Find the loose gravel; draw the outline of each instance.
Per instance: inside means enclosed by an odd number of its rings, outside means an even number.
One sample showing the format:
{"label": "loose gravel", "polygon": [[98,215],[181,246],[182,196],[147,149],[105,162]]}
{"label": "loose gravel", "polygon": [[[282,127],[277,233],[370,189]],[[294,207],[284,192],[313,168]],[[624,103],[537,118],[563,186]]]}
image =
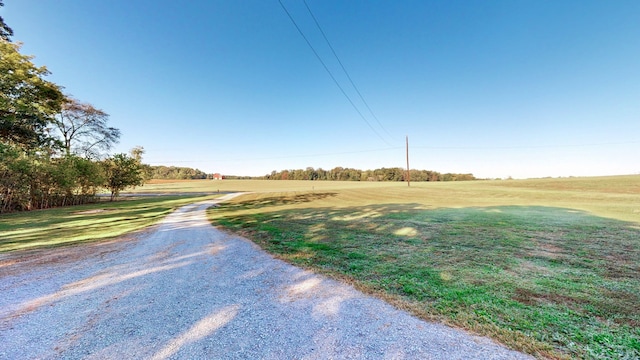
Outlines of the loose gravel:
{"label": "loose gravel", "polygon": [[223,199],[184,206],[170,215],[159,225],[133,239],[29,253],[3,255],[0,262],[0,359],[350,359],[532,359],[526,355],[509,350],[485,338],[470,335],[459,330],[423,321],[339,282],[289,265],[268,255],[248,240],[218,231],[207,222],[204,210]]}

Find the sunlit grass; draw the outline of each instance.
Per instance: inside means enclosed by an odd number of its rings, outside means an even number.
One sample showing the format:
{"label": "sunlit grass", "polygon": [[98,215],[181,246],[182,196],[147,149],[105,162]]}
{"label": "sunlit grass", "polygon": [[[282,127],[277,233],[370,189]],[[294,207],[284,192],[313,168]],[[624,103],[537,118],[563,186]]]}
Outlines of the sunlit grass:
{"label": "sunlit grass", "polygon": [[132,189],[126,192],[131,194],[148,192],[153,193],[201,193],[206,192],[210,193],[225,192],[267,192],[290,191],[312,191],[317,190],[321,191],[328,190],[387,187],[391,184],[402,186],[402,183],[371,182],[341,181],[297,181],[291,180],[286,181],[264,180],[152,180],[143,186]]}
{"label": "sunlit grass", "polygon": [[586,211],[595,215],[640,223],[640,175],[576,178],[556,178],[525,180],[496,180],[457,182],[413,182],[410,187],[400,182],[271,181],[267,180],[213,180],[155,181],[134,189],[129,193],[191,193],[244,192],[273,193],[300,192],[327,192],[349,190],[340,196],[339,201],[334,201],[329,205],[348,206],[352,203],[356,205],[366,203],[374,204],[380,201],[405,203],[409,202],[432,207],[455,207],[509,205],[534,205],[563,207]]}
{"label": "sunlit grass", "polygon": [[640,194],[637,190],[640,176],[623,177],[413,184],[411,188],[392,184],[327,190],[280,192],[244,195],[208,212],[213,223],[249,237],[267,250],[292,263],[339,277],[428,319],[440,321],[492,337],[512,347],[541,357],[610,358],[640,358]]}
{"label": "sunlit grass", "polygon": [[123,235],[149,226],[159,221],[165,216],[176,208],[199,200],[203,200],[208,197],[189,197],[165,196],[123,200],[115,202],[101,202],[96,204],[0,215],[0,252],[66,245],[107,239]]}
{"label": "sunlit grass", "polygon": [[[214,223],[250,237],[266,249],[288,261],[338,277],[426,318],[450,324],[492,337],[510,346],[539,356],[589,358],[638,358],[640,354],[640,279],[640,176],[463,182],[457,183],[396,183],[289,181],[248,181],[244,180],[164,182],[146,185],[137,192],[212,193],[238,191],[252,192],[208,212]],[[204,198],[171,196],[136,199],[118,202],[4,215],[0,216],[0,252],[74,244],[116,237],[151,225],[179,206],[194,202]]]}

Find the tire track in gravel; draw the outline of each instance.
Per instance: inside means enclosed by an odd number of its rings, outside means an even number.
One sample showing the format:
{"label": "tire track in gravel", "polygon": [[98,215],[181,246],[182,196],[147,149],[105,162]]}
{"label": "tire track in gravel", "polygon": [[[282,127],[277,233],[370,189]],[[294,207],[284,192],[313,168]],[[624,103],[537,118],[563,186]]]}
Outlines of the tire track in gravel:
{"label": "tire track in gravel", "polygon": [[161,223],[133,239],[21,254],[4,255],[0,262],[0,359],[200,359],[204,358],[227,359],[531,359],[526,355],[509,350],[489,340],[438,324],[427,323],[374,298],[363,294],[349,286],[274,259],[248,240],[218,231],[208,223],[205,213],[206,208],[235,195],[231,194],[221,199],[188,205],[172,213]]}

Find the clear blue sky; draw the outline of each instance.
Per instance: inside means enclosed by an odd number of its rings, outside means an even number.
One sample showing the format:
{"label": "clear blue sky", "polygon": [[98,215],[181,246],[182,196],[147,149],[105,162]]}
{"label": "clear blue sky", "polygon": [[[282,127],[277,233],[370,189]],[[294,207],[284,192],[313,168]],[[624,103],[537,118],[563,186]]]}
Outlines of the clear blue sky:
{"label": "clear blue sky", "polygon": [[262,175],[275,170],[311,167],[331,168],[338,166],[366,169],[405,166],[405,135],[409,135],[411,168],[470,173],[480,177],[529,177],[640,174],[640,1],[540,1],[348,1],[306,0],[347,71],[377,118],[364,105],[328,47],[302,0],[281,0],[363,117],[358,114],[315,56],[277,0],[242,1],[86,0],[6,0],[2,15],[15,32],[14,41],[24,42],[23,53],[35,56],[34,63],[49,67],[51,80],[65,87],[66,92],[109,113],[111,124],[124,132],[116,152],[126,152],[136,144],[146,148],[145,163],[195,167],[204,171],[240,175]]}

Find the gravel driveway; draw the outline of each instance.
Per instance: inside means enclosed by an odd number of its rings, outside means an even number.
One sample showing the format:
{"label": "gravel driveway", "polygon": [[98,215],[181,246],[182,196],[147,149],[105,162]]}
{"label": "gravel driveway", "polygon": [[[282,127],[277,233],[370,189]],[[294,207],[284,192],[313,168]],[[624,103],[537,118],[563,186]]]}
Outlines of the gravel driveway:
{"label": "gravel driveway", "polygon": [[218,200],[185,206],[167,217],[162,223],[135,237],[115,241],[26,253],[2,255],[0,262],[0,359],[366,359],[529,359],[525,355],[505,349],[489,340],[441,325],[424,322],[381,301],[363,294],[351,287],[276,260],[248,240],[218,231],[207,222],[204,211]]}

